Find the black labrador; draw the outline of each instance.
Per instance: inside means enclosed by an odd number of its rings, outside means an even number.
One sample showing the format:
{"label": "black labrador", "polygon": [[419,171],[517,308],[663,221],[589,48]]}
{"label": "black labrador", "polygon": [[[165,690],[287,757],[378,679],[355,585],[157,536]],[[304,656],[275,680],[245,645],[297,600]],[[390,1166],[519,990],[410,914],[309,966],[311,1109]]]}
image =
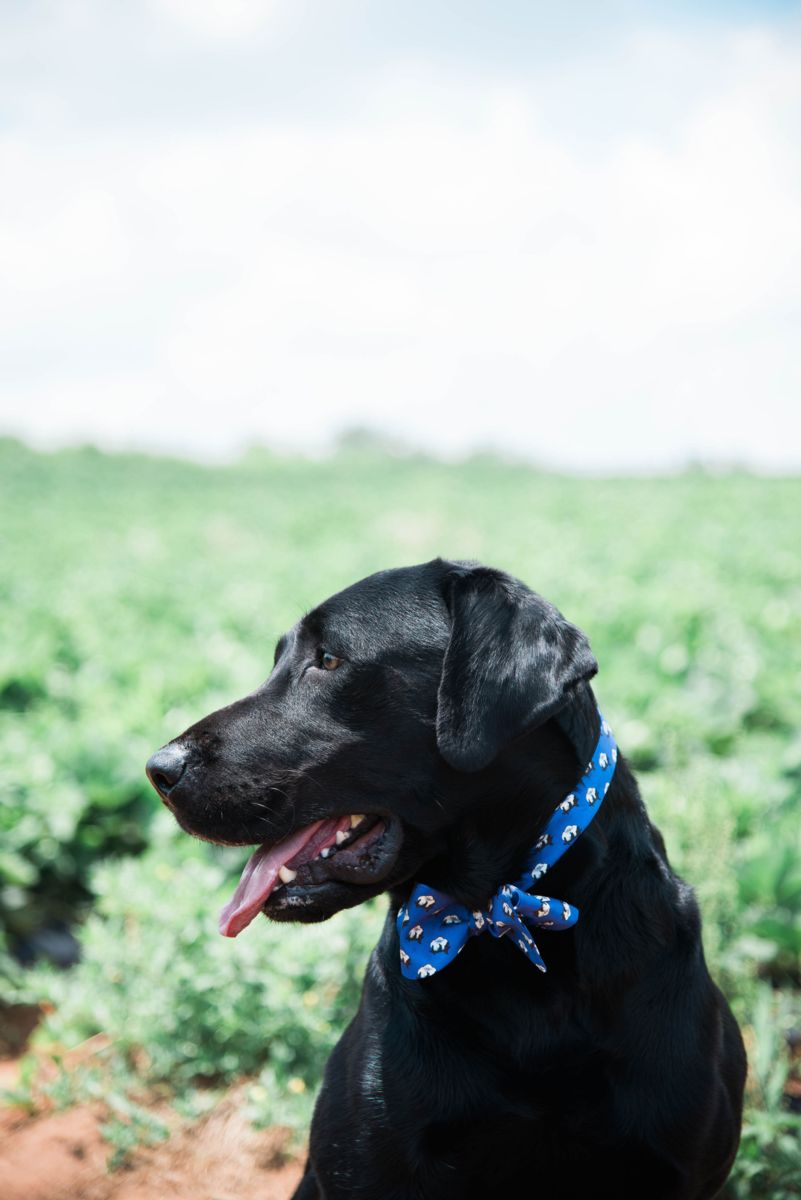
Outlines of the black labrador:
{"label": "black labrador", "polygon": [[303,617],[277,644],[273,673],[255,692],[200,721],[150,758],[148,776],[185,831],[216,843],[258,845],[221,920],[221,932],[234,936],[261,911],[276,921],[318,921],[384,891],[391,897],[384,931],[369,961],[359,1010],[330,1057],[312,1125],[307,1170],[295,1196],[300,1200],[444,1200],[529,1194],[564,1200],[605,1193],[642,1200],[701,1200],[718,1195],[732,1167],[740,1132],[745,1056],[737,1023],[704,964],[699,913],[692,891],[674,873],[622,755],[599,815],[548,875],[548,891],[577,905],[581,919],[570,931],[537,933],[548,974],[540,974],[515,947],[493,937],[473,936],[448,968],[420,982],[401,977],[396,915],[419,880],[474,910],[505,881],[515,879],[553,809],[575,785],[597,742],[600,720],[589,681],[598,668],[585,636],[523,583],[493,568],[440,560],[372,575],[339,593]]}

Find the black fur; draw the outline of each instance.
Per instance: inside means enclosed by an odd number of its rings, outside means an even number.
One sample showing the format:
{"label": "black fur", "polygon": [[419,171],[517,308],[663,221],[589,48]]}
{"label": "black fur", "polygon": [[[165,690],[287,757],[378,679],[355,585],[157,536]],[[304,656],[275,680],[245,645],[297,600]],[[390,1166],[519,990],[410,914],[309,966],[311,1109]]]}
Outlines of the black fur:
{"label": "black fur", "polygon": [[[150,771],[184,828],[210,840],[251,844],[274,840],[321,817],[352,812],[382,815],[387,831],[365,872],[317,863],[265,908],[275,920],[319,920],[385,890],[391,898],[383,934],[370,960],[359,1010],[331,1056],[312,1125],[308,1169],[296,1195],[301,1200],[443,1200],[527,1194],[570,1200],[606,1193],[643,1200],[702,1200],[717,1195],[729,1172],[739,1139],[745,1057],[737,1024],[704,964],[698,908],[691,891],[669,868],[661,835],[649,821],[633,776],[622,755],[606,802],[586,832],[548,875],[547,892],[577,905],[582,916],[574,930],[536,935],[549,971],[543,976],[513,947],[486,935],[472,939],[451,966],[419,983],[401,978],[394,916],[417,878],[476,908],[502,883],[515,878],[551,812],[579,780],[598,736],[596,705],[588,681],[597,668],[585,636],[519,581],[486,567],[436,560],[419,566],[380,573],[351,586],[305,616],[279,644],[274,672],[257,692],[201,721],[164,750],[174,784]],[[323,650],[344,660],[335,670],[323,669]]]}

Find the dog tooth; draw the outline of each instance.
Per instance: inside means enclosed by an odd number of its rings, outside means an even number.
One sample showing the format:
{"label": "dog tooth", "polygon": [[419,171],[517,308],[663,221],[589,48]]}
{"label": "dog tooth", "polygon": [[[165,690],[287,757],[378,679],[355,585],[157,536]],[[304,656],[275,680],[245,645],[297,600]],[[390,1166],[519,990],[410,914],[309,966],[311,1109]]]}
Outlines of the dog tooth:
{"label": "dog tooth", "polygon": [[351,814],[350,818],[351,828],[357,826],[364,818],[365,814]]}
{"label": "dog tooth", "polygon": [[331,852],[331,846],[323,848],[320,853],[319,857],[327,858]]}
{"label": "dog tooth", "polygon": [[336,833],[336,844],[339,845],[347,839],[347,833],[341,830]]}
{"label": "dog tooth", "polygon": [[278,872],[280,880],[287,884],[292,882],[297,877],[297,872],[283,865]]}

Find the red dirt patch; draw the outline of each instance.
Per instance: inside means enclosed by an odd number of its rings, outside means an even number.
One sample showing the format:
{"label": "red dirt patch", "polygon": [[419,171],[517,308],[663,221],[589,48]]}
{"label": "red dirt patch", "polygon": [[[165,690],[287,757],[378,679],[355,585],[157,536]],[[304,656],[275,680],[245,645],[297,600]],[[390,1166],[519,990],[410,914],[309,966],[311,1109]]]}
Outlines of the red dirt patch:
{"label": "red dirt patch", "polygon": [[31,1119],[21,1118],[12,1126],[7,1109],[0,1148],[0,1172],[3,1200],[164,1200],[165,1195],[174,1200],[288,1200],[302,1175],[302,1159],[286,1156],[288,1132],[279,1128],[257,1131],[250,1126],[239,1108],[239,1099],[234,1092],[208,1115],[194,1124],[179,1127],[166,1142],[154,1147],[143,1147],[135,1151],[128,1166],[110,1174],[105,1167],[111,1150],[98,1130],[106,1116],[94,1107],[78,1107],[63,1113]]}

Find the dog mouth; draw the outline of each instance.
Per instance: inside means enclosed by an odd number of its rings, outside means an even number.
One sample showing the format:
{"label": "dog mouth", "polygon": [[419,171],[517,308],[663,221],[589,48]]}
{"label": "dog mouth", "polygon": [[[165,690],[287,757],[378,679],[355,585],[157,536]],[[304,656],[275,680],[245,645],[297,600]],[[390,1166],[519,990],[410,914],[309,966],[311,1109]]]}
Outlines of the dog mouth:
{"label": "dog mouth", "polygon": [[259,846],[248,860],[233,896],[223,909],[219,921],[220,934],[234,938],[247,927],[272,899],[274,905],[292,896],[297,899],[313,892],[315,888],[334,882],[365,887],[379,883],[389,874],[399,853],[401,839],[400,824],[396,819],[375,814],[348,814],[319,820],[297,830],[276,844]]}

